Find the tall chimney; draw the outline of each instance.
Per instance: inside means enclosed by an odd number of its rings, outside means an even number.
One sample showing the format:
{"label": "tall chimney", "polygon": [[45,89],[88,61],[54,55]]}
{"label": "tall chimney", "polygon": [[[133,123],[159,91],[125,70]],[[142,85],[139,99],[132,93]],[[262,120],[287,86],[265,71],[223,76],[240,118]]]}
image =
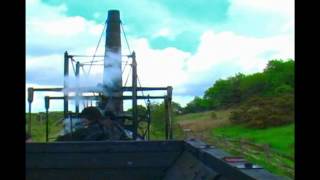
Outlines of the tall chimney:
{"label": "tall chimney", "polygon": [[[118,97],[122,96],[122,70],[121,63],[122,65],[121,54],[121,47],[120,18],[120,12],[117,10],[108,10],[107,26],[106,33],[105,49],[104,66],[104,70],[103,83],[105,90],[109,96],[113,96]],[[112,111],[116,115],[123,112],[123,103],[122,99],[118,98],[108,98],[107,102],[104,102],[106,111]]]}

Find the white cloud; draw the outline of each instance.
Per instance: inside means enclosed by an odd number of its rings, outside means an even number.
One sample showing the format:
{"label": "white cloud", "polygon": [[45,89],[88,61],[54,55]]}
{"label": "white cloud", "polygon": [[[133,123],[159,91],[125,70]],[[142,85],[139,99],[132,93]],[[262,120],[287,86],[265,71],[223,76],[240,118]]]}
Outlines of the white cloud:
{"label": "white cloud", "polygon": [[145,86],[160,86],[177,85],[187,80],[183,71],[183,63],[190,55],[190,53],[182,51],[178,49],[172,47],[161,50],[156,50],[151,48],[148,43],[147,39],[138,39],[132,41],[133,49],[137,52],[138,70],[139,76],[141,80]]}
{"label": "white cloud", "polygon": [[72,50],[76,47],[80,47],[93,46],[97,44],[98,38],[101,33],[103,26],[93,21],[89,21],[82,17],[78,16],[69,17],[65,14],[67,9],[65,5],[55,6],[49,6],[42,3],[36,0],[26,3],[26,44],[28,49],[30,49],[29,53],[36,54],[41,54],[41,50],[47,53],[55,53],[59,52],[63,53],[63,50]]}
{"label": "white cloud", "polygon": [[258,13],[263,13],[276,14],[289,17],[293,16],[294,10],[294,0],[258,0],[260,1],[252,0],[231,0],[231,7],[230,12],[245,11],[250,11]]}
{"label": "white cloud", "polygon": [[244,35],[253,35],[259,37],[272,36],[278,34],[284,34],[293,31],[294,27],[294,0],[258,0],[260,1],[252,0],[230,0],[230,6],[227,13],[228,18],[225,22],[214,27],[220,31],[231,30],[235,32],[240,33]]}
{"label": "white cloud", "polygon": [[[241,24],[248,16],[257,13],[264,16],[268,11],[272,12],[271,19],[277,16],[281,17],[281,26],[279,31],[273,35],[262,37],[253,37],[229,30],[220,31],[209,28],[201,34],[199,46],[194,54],[189,53],[173,47],[168,47],[164,49],[152,49],[149,44],[148,39],[128,36],[131,49],[136,51],[137,55],[138,69],[138,73],[142,86],[173,86],[174,90],[174,100],[184,105],[194,97],[199,90],[199,86],[211,86],[216,79],[232,75],[238,72],[250,73],[261,71],[265,66],[268,60],[276,58],[294,58],[294,45],[292,11],[288,9],[286,4],[275,7],[268,1],[260,1],[266,5],[260,5],[257,1],[249,3],[247,0],[234,0],[230,9],[230,23],[239,20],[235,25]],[[33,55],[27,50],[26,62],[27,78],[28,80],[28,73],[37,71],[43,83],[35,85],[49,85],[45,82],[50,80],[50,78],[63,78],[63,53],[66,49],[72,54],[93,54],[103,26],[78,16],[68,17],[65,14],[67,8],[63,5],[56,7],[51,7],[43,4],[39,1],[27,1],[27,47],[48,48],[58,48],[62,52],[49,52],[42,55]],[[180,26],[173,30],[170,25],[178,23],[167,20],[160,23],[158,33],[154,36],[161,36],[174,37],[177,33],[181,31],[184,23],[195,23],[189,21],[179,22]],[[88,82],[95,84],[102,79],[102,68],[97,66],[93,66],[90,77],[85,78],[84,82]],[[35,99],[34,104],[40,110],[43,106],[43,101],[44,93]],[[97,54],[104,54],[104,40],[102,40],[99,48]],[[61,102],[53,102],[53,109],[61,109]],[[124,39],[122,39],[123,54],[127,54],[126,47]],[[90,61],[92,58],[74,58],[80,61]],[[123,83],[129,72],[128,66],[123,76]],[[74,72],[70,64],[70,74]],[[131,80],[130,78],[127,85],[131,85]],[[124,57],[122,61],[128,61]],[[201,26],[193,26],[192,27],[198,28]],[[162,14],[168,15],[166,11]],[[127,24],[128,28],[130,28],[130,24]]]}
{"label": "white cloud", "polygon": [[166,27],[165,27],[163,28],[162,28],[152,36],[155,37],[168,37],[170,39],[174,38],[172,36],[172,30],[170,28]]}

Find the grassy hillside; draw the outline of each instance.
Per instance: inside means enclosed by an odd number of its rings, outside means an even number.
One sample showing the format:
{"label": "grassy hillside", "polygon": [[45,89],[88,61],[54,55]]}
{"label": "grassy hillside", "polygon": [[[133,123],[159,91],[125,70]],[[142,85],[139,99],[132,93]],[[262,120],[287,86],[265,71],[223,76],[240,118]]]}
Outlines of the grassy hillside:
{"label": "grassy hillside", "polygon": [[[181,139],[189,137],[192,137],[200,139],[205,142],[212,144],[234,155],[238,155],[243,156],[250,161],[260,165],[271,172],[276,174],[293,178],[294,176],[294,161],[284,158],[275,154],[270,155],[271,163],[266,158],[263,152],[256,151],[249,146],[241,147],[246,149],[250,153],[243,153],[238,143],[234,143],[231,141],[226,144],[223,139],[232,139],[236,141],[239,141],[244,139],[259,146],[268,144],[272,150],[291,157],[294,157],[294,123],[277,127],[272,127],[264,129],[251,128],[240,124],[233,124],[230,120],[232,109],[211,111],[200,113],[194,113],[178,116],[176,118],[175,122],[176,126],[174,131],[177,139]],[[284,167],[282,166],[289,167],[289,169],[282,168]],[[188,128],[188,132],[182,130],[186,130]]]}
{"label": "grassy hillside", "polygon": [[228,137],[242,139],[247,139],[251,141],[252,142],[259,144],[269,144],[271,148],[273,148],[290,156],[293,156],[294,152],[294,124],[291,124],[282,126],[278,127],[274,127],[265,129],[255,129],[243,127],[242,125],[234,125],[212,129],[212,134],[215,135],[222,135]]}

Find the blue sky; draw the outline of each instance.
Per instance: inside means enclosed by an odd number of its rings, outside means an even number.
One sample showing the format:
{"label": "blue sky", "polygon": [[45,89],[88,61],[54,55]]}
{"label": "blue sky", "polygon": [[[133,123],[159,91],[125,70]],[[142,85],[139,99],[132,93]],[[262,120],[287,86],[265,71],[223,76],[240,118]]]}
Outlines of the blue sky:
{"label": "blue sky", "polygon": [[[214,84],[215,80],[233,75],[239,72],[246,73],[254,73],[262,70],[270,59],[294,59],[294,0],[201,0],[164,0],[160,1],[150,0],[93,0],[87,1],[63,0],[27,0],[26,10],[26,85],[35,87],[50,86],[62,86],[63,80],[63,54],[66,50],[73,54],[87,54],[92,55],[96,46],[106,18],[108,10],[115,9],[120,10],[122,20],[131,48],[136,51],[137,55],[139,77],[143,86],[164,86],[171,85],[174,89],[174,100],[184,105],[195,96],[201,96],[206,89]],[[95,67],[90,75],[84,82],[93,84],[98,83],[101,78],[102,68]],[[43,94],[35,95],[34,111],[43,111]],[[52,109],[57,110],[62,108],[61,102],[53,102]],[[104,40],[97,52],[103,54]],[[128,53],[124,40],[122,53]],[[81,61],[88,61],[88,59],[77,59]]]}

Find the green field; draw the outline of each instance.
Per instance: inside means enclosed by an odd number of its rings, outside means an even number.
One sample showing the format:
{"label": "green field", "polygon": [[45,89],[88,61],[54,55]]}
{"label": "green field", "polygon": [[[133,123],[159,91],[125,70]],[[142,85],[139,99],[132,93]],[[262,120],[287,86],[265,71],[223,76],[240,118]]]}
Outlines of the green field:
{"label": "green field", "polygon": [[279,127],[275,127],[264,129],[259,129],[247,128],[242,125],[232,125],[224,127],[216,128],[212,130],[212,135],[216,135],[228,137],[233,138],[243,139],[247,139],[251,141],[252,142],[259,144],[269,144],[271,148],[275,149],[284,153],[290,156],[293,156],[294,152],[294,129],[295,125],[293,124],[289,124],[291,125],[287,125]]}
{"label": "green field", "polygon": [[[39,114],[40,113],[32,113],[31,116],[31,126],[32,124],[31,133],[33,142],[45,142],[46,138],[46,120],[45,113],[41,113],[41,117]],[[60,120],[63,118],[63,112],[50,112],[49,115],[49,122],[48,120],[49,128],[49,141],[53,141],[58,135],[63,128],[63,126]],[[29,122],[29,115],[27,112],[26,117],[27,122]],[[27,130],[27,125],[26,128]]]}

